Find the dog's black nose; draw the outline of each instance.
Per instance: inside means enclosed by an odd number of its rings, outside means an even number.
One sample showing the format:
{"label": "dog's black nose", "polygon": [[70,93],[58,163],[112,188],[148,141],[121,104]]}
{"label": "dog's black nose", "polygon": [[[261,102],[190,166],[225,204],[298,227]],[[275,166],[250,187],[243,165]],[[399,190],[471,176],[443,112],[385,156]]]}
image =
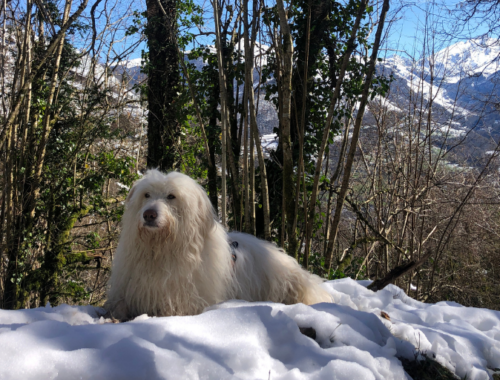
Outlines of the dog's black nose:
{"label": "dog's black nose", "polygon": [[157,217],[157,213],[156,211],[152,209],[148,209],[143,213],[143,217],[146,222],[150,222],[155,220]]}

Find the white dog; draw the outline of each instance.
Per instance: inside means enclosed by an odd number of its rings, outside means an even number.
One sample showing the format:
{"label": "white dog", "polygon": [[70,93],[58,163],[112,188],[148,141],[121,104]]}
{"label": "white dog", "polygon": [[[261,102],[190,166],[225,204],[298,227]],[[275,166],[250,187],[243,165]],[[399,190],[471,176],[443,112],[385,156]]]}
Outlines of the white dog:
{"label": "white dog", "polygon": [[202,187],[189,177],[176,171],[166,175],[156,170],[149,170],[144,177],[136,182],[127,197],[121,236],[113,263],[106,306],[114,318],[126,320],[145,313],[156,316],[189,315],[201,313],[205,307],[231,299],[241,299],[249,301],[271,301],[289,304],[301,302],[307,304],[332,301],[331,297],[321,286],[322,280],[302,269],[296,261],[272,244],[243,233],[228,233],[215,219],[215,215],[208,197]]}

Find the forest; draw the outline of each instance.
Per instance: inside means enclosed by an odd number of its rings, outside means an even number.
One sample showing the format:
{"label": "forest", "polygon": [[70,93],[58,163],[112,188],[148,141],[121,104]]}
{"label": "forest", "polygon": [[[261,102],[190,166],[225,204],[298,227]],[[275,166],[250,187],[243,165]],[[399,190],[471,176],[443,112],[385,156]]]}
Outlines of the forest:
{"label": "forest", "polygon": [[[226,229],[246,232],[277,244],[309,271],[327,279],[373,280],[370,288],[376,292],[392,282],[420,302],[454,301],[463,305],[500,310],[500,139],[498,89],[499,72],[498,3],[481,0],[471,0],[452,6],[431,1],[418,5],[418,26],[408,42],[398,44],[413,5],[401,0],[348,0],[242,1],[148,0],[144,3],[113,0],[3,0],[0,6],[1,39],[0,50],[0,307],[8,310],[62,304],[104,305],[106,286],[120,231],[120,221],[128,188],[150,168],[187,173],[206,189],[213,207]],[[470,50],[457,61],[449,49],[467,45]],[[467,65],[479,55],[488,57],[479,67]]]}

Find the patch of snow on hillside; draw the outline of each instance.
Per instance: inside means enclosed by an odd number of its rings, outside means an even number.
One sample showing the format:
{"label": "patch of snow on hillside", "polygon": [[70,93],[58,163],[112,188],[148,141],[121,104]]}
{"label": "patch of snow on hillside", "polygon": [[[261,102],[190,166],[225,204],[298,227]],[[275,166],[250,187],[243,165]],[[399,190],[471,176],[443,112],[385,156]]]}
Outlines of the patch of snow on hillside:
{"label": "patch of snow on hillside", "polygon": [[128,68],[141,67],[142,62],[142,58],[134,58],[136,59],[132,59],[125,61],[124,65]]}
{"label": "patch of snow on hillside", "polygon": [[266,134],[261,136],[261,144],[264,150],[268,152],[268,155],[270,151],[275,151],[278,147],[279,142],[278,140],[278,136],[274,133],[270,134]]}
{"label": "patch of snow on hillside", "polygon": [[467,133],[465,130],[461,129],[457,129],[451,128],[449,124],[445,124],[433,123],[433,128],[437,134],[441,136],[454,137],[462,137],[466,135]]}

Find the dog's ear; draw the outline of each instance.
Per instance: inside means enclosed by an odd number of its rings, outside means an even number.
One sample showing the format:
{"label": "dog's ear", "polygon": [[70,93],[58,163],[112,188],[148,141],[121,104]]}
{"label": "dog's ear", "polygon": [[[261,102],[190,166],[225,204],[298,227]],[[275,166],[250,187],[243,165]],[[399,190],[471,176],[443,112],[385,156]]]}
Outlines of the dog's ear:
{"label": "dog's ear", "polygon": [[135,184],[134,184],[128,194],[125,201],[125,204],[129,204],[130,201],[134,193],[136,188]]}
{"label": "dog's ear", "polygon": [[209,232],[213,227],[215,223],[215,213],[212,205],[204,189],[200,185],[198,188],[199,192],[198,199],[198,209],[199,219],[201,220],[203,225],[206,232]]}

